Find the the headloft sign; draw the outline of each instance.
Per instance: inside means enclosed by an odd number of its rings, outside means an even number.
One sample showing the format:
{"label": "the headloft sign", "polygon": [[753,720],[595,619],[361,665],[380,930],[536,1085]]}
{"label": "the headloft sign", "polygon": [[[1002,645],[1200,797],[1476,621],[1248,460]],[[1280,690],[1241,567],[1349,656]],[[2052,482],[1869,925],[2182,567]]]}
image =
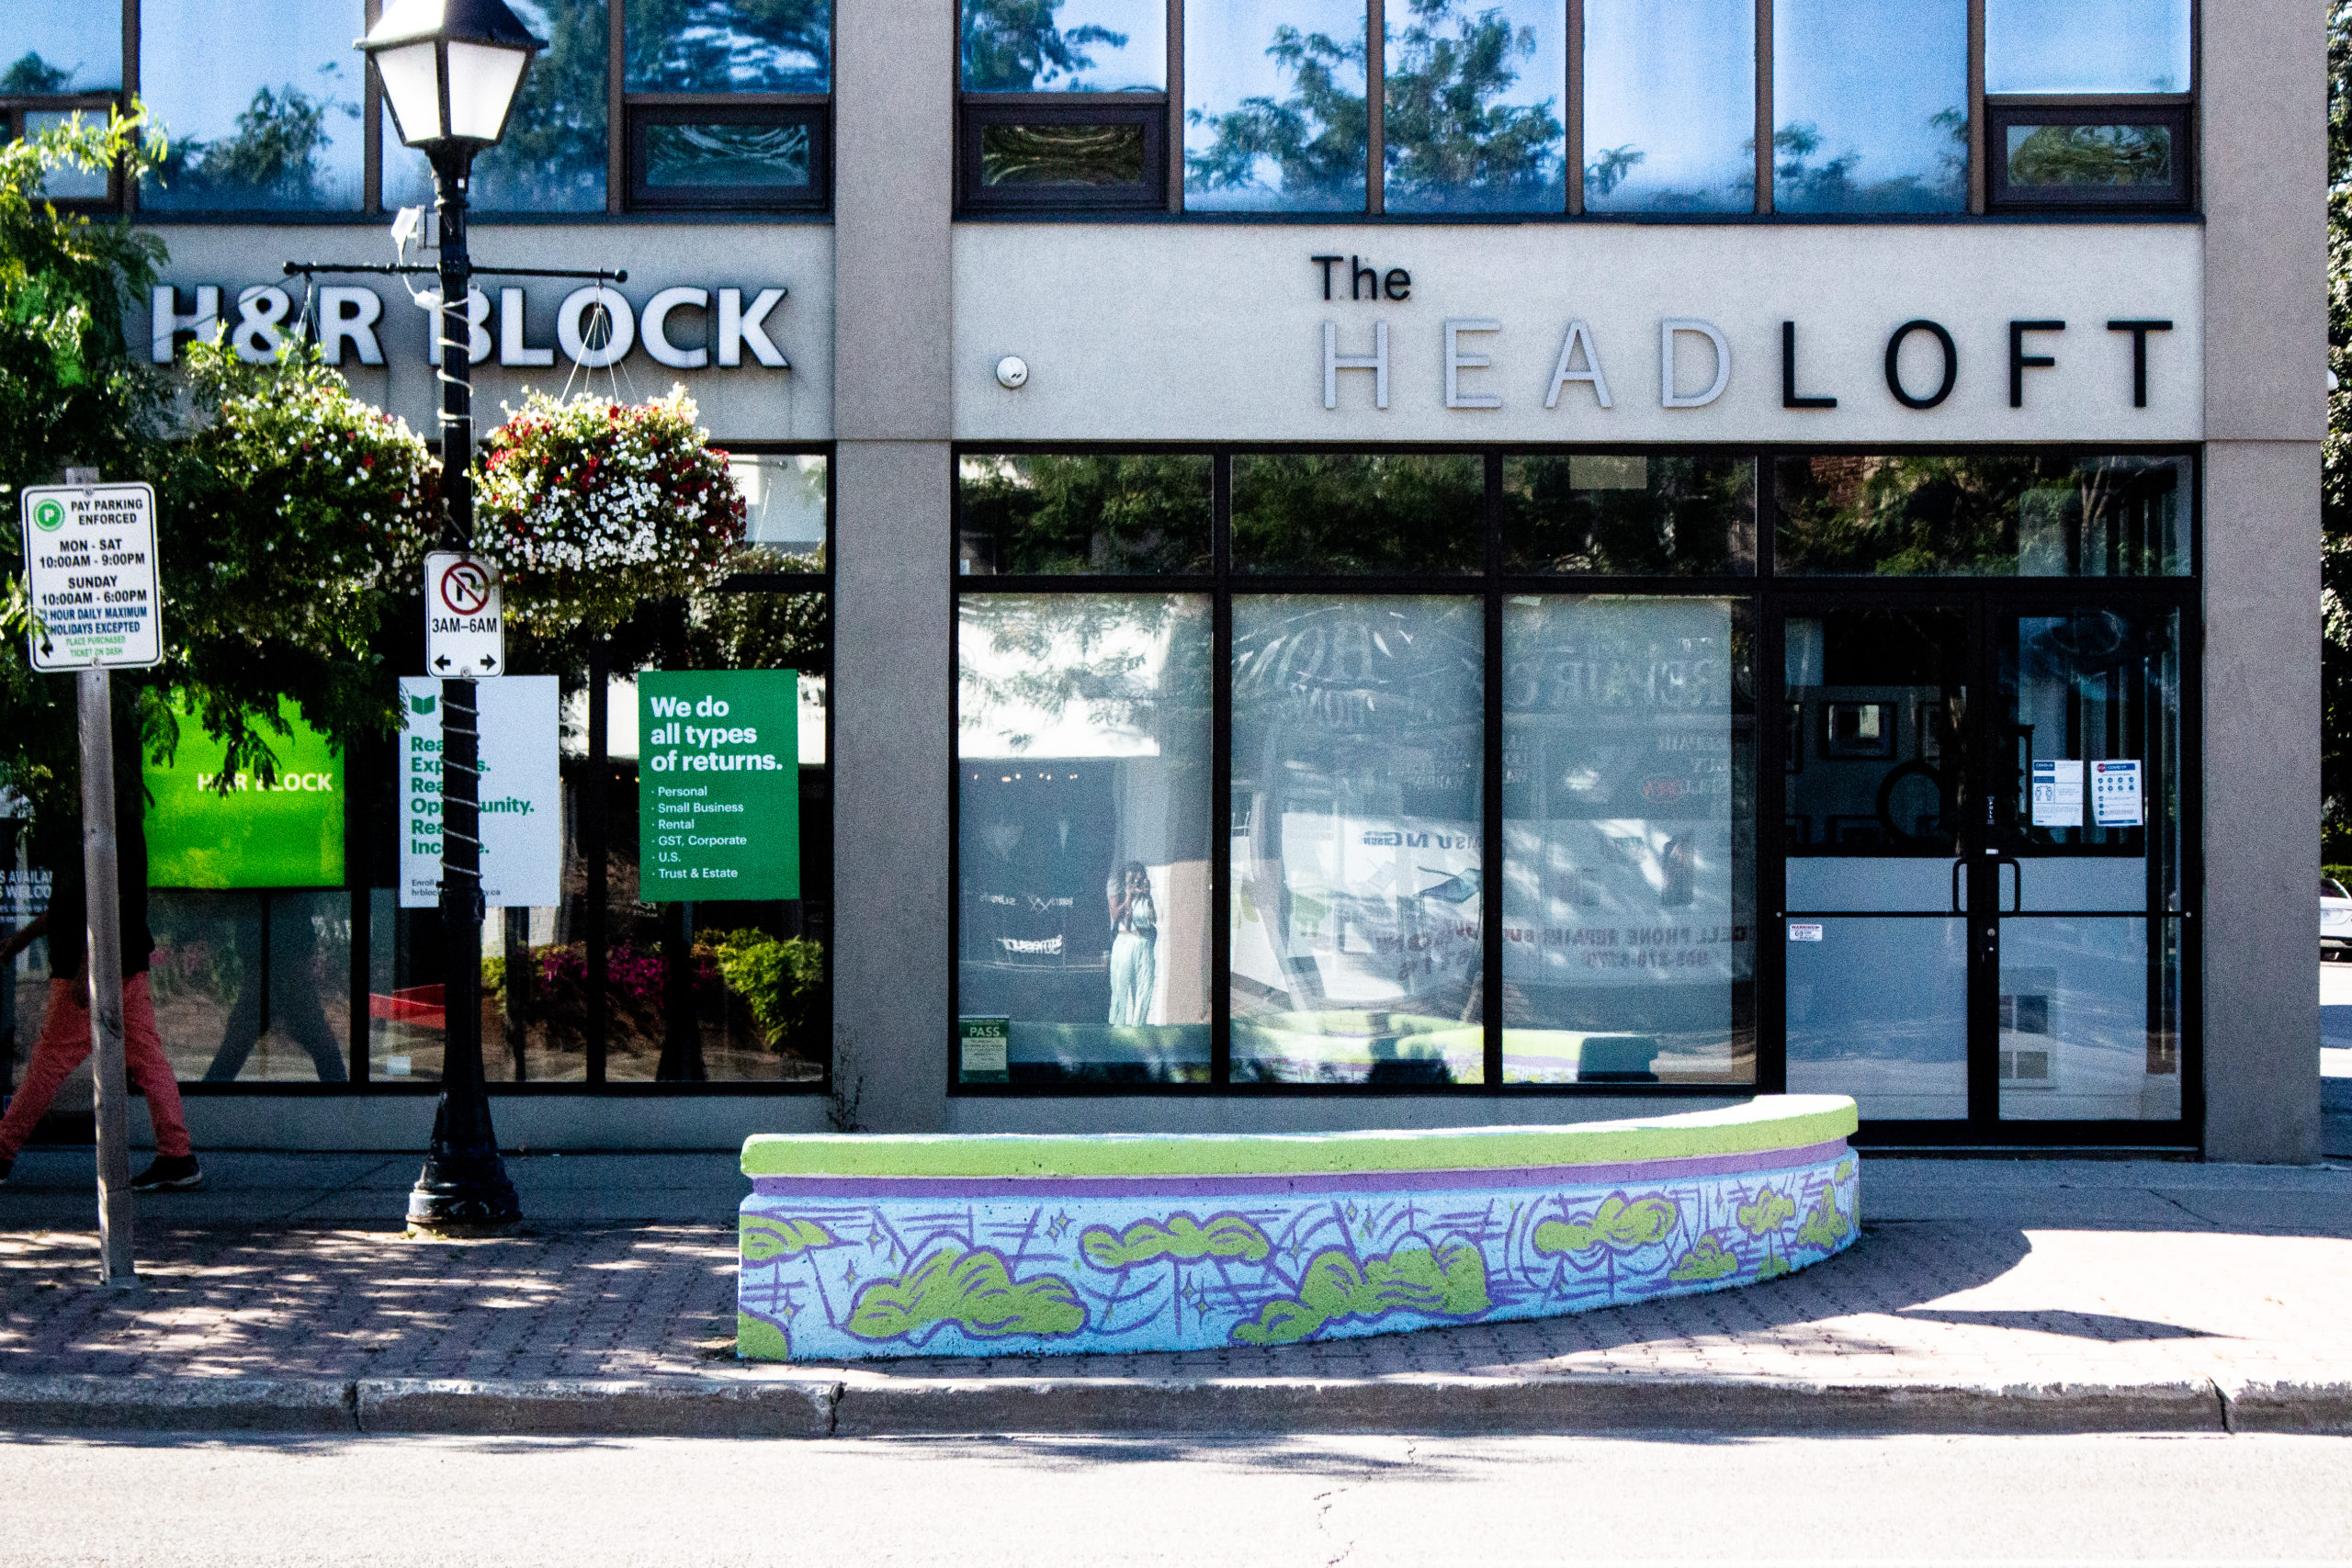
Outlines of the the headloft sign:
{"label": "the headloft sign", "polygon": [[[669,286],[634,302],[616,287],[602,283],[568,289],[555,308],[551,335],[533,337],[548,331],[525,287],[502,287],[494,301],[484,289],[469,289],[465,314],[470,363],[515,368],[551,367],[559,357],[587,370],[616,366],[635,351],[673,370],[759,367],[787,371],[790,363],[772,336],[786,288]],[[330,364],[385,365],[386,299],[376,288],[363,286],[322,286],[311,292],[306,314],[300,291],[277,285],[254,285],[236,290],[224,315],[222,287],[157,285],[152,296],[151,355],[158,366],[173,363],[182,338],[224,332],[234,353],[251,364],[274,360],[289,338],[310,331]],[[414,297],[425,322],[424,361],[440,364],[440,334],[428,329],[442,302],[437,292]]]}

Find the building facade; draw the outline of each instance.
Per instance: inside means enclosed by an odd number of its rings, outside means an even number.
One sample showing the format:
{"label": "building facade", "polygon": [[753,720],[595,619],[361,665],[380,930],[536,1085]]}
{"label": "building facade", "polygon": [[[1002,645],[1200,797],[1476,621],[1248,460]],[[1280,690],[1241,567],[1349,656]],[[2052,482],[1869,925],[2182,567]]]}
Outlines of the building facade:
{"label": "building facade", "polygon": [[[1568,1121],[1715,1104],[1780,1089],[1854,1093],[1869,1144],[2161,1149],[2274,1162],[2317,1157],[2318,456],[2323,430],[2323,39],[2312,6],[2158,0],[542,0],[514,6],[549,43],[476,188],[479,264],[627,273],[610,283],[486,275],[469,308],[479,408],[539,389],[640,400],[684,385],[746,487],[757,558],[704,602],[658,606],[554,675],[562,823],[546,901],[493,911],[488,1043],[503,1138],[534,1147],[725,1147],[752,1131],[1268,1131]],[[428,431],[437,395],[416,280],[333,270],[394,259],[387,226],[426,190],[349,48],[372,6],[32,0],[0,102],[15,130],[136,93],[175,136],[159,175],[57,193],[136,215],[171,254],[140,335],[161,363],[217,325],[256,357],[308,322],[361,392]],[[199,1144],[409,1148],[424,1138],[441,1020],[431,917],[401,910],[400,743],[337,759],[340,847],[322,873],[156,873],[157,987]],[[646,672],[736,668],[795,671],[801,877],[793,897],[640,903],[654,824],[638,813]],[[780,1003],[752,957],[822,975]],[[19,968],[19,1021],[38,1010],[39,953]]]}

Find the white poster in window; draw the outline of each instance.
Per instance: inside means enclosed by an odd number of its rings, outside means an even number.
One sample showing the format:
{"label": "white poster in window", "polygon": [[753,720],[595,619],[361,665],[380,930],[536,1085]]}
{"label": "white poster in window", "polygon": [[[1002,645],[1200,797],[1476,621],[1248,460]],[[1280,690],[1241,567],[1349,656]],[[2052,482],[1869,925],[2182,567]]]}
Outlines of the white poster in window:
{"label": "white poster in window", "polygon": [[2035,759],[2031,763],[2031,825],[2038,828],[2079,829],[2083,824],[2085,792],[2084,761],[2074,759]]}
{"label": "white poster in window", "polygon": [[2137,760],[2106,760],[2091,763],[2094,824],[2100,828],[2124,828],[2143,826],[2144,815],[2141,761]]}
{"label": "white poster in window", "polygon": [[[479,737],[481,870],[485,904],[493,907],[548,907],[560,901],[561,800],[559,761],[558,680],[552,676],[506,676],[475,682]],[[401,683],[404,728],[398,739],[401,860],[400,908],[423,909],[438,905],[442,854],[441,684],[437,677],[402,677]]]}

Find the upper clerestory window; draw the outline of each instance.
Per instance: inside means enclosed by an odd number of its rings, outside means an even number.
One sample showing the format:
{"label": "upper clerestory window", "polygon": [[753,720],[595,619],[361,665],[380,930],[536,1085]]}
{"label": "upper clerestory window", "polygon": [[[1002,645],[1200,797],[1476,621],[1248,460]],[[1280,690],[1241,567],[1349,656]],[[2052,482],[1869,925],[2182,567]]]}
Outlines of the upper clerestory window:
{"label": "upper clerestory window", "polygon": [[1987,199],[1994,210],[2181,209],[2192,203],[2194,99],[2191,0],[1986,0],[1985,47]]}

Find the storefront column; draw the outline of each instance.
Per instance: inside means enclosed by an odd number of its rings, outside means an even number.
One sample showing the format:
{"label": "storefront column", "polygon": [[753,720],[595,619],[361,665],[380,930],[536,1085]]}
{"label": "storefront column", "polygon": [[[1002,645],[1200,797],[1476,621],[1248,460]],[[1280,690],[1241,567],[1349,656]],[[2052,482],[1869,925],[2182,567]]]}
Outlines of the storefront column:
{"label": "storefront column", "polygon": [[944,1126],[952,852],[946,801],[952,784],[950,434],[951,212],[956,9],[946,5],[842,6],[835,15],[835,385],[834,999],[835,1083],[843,1105],[854,1095],[859,1127],[876,1132],[923,1132]]}
{"label": "storefront column", "polygon": [[2249,0],[2206,8],[2201,60],[2203,102],[2228,109],[2202,116],[2202,198],[2206,209],[2206,361],[2204,747],[2204,1061],[2206,1153],[2211,1159],[2302,1163],[2319,1157],[2316,889],[2320,787],[2319,581],[2321,442],[2324,428],[2324,161],[2323,12],[2301,0]]}

